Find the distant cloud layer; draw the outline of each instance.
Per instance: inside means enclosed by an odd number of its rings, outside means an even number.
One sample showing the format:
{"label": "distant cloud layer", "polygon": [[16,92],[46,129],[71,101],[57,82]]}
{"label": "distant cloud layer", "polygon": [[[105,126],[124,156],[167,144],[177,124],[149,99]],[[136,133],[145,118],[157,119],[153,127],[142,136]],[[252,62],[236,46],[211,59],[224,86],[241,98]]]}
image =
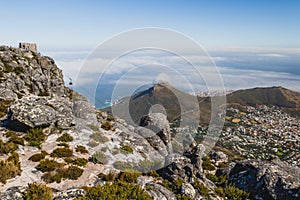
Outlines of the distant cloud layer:
{"label": "distant cloud layer", "polygon": [[[300,91],[300,49],[270,49],[251,49],[247,50],[231,49],[228,50],[216,49],[210,51],[211,58],[204,56],[199,56],[188,53],[184,56],[187,60],[196,63],[196,67],[205,78],[199,80],[195,74],[194,68],[181,58],[175,55],[153,51],[142,51],[117,60],[112,62],[104,57],[96,57],[85,60],[84,58],[88,55],[88,51],[62,52],[49,52],[47,54],[55,58],[60,68],[62,68],[66,81],[71,77],[76,82],[76,78],[79,72],[81,73],[80,78],[81,87],[87,87],[91,83],[99,82],[99,72],[105,73],[103,80],[107,81],[107,84],[114,85],[126,72],[129,77],[121,83],[129,86],[140,81],[143,82],[152,82],[159,79],[164,79],[169,82],[173,81],[176,87],[187,90],[190,88],[184,88],[187,84],[181,84],[178,80],[183,77],[190,84],[199,90],[207,90],[205,79],[211,80],[218,79],[217,75],[213,69],[213,63],[211,59],[216,63],[223,79],[226,90],[268,86],[281,86],[298,91]],[[109,62],[111,65],[108,71],[106,67]],[[161,77],[154,78],[156,75]],[[84,65],[85,69],[81,70]]]}

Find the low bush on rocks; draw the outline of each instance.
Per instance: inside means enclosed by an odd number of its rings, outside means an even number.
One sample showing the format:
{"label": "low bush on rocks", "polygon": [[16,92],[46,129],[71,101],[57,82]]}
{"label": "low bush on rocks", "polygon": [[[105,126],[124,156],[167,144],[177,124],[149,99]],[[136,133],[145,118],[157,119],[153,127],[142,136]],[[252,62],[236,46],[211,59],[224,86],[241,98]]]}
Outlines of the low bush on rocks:
{"label": "low bush on rocks", "polygon": [[61,167],[59,168],[54,171],[48,172],[43,175],[42,178],[46,183],[51,183],[55,182],[59,183],[63,180],[61,179],[67,179],[76,180],[82,175],[84,170],[78,167],[74,166],[71,166],[67,168]]}
{"label": "low bush on rocks", "polygon": [[88,162],[88,160],[84,158],[78,158],[74,159],[70,158],[65,158],[64,160],[66,161],[64,162],[75,165],[82,167],[86,166],[86,165]]}
{"label": "low bush on rocks", "polygon": [[25,143],[24,138],[23,139],[20,135],[19,137],[16,132],[9,130],[11,131],[9,131],[4,135],[9,138],[9,142],[12,142],[16,144],[23,145],[24,147]]}
{"label": "low bush on rocks", "polygon": [[7,154],[13,152],[17,149],[18,149],[18,147],[15,143],[11,142],[12,141],[6,142],[6,143],[1,140],[0,141],[0,155]]}
{"label": "low bush on rocks", "polygon": [[46,155],[47,155],[49,154],[45,151],[40,152],[42,153],[35,154],[28,158],[30,159],[27,160],[30,160],[34,162],[38,162],[44,159]]}
{"label": "low bush on rocks", "polygon": [[203,162],[202,164],[203,170],[206,170],[211,171],[215,170],[215,168],[212,164],[209,157],[207,156],[206,156],[202,158]]}
{"label": "low bush on rocks", "polygon": [[21,175],[21,166],[19,160],[19,156],[17,153],[13,152],[4,162],[4,160],[0,160],[0,172],[1,170],[0,177],[0,182],[5,184],[7,180],[13,178],[18,175]]}
{"label": "low bush on rocks", "polygon": [[60,157],[58,158],[71,157],[73,154],[73,150],[69,148],[64,147],[62,148],[58,148],[53,151],[50,155],[52,157]]}
{"label": "low bush on rocks", "polygon": [[146,192],[141,189],[138,185],[130,183],[120,182],[116,181],[118,182],[108,183],[104,184],[103,186],[99,185],[92,187],[90,187],[86,188],[87,194],[84,196],[77,199],[80,200],[85,200],[104,199],[113,199],[124,200],[133,199],[144,200],[148,200],[153,199]]}
{"label": "low bush on rocks", "polygon": [[234,186],[230,185],[227,185],[227,186],[223,188],[221,187],[216,188],[216,193],[221,197],[234,200],[238,200],[243,199],[241,200],[248,199],[249,195],[249,193],[239,189]]}
{"label": "low bush on rocks", "polygon": [[50,172],[55,170],[64,166],[64,164],[62,163],[57,162],[53,160],[48,159],[44,159],[43,161],[42,159],[37,167],[40,171],[45,172]]}
{"label": "low bush on rocks", "polygon": [[45,185],[37,183],[32,183],[28,185],[23,193],[23,198],[26,200],[52,200],[53,198],[53,194],[51,188],[50,188]]}
{"label": "low bush on rocks", "polygon": [[108,131],[108,130],[112,130],[113,129],[113,125],[108,121],[106,121],[101,124],[101,128]]}
{"label": "low bush on rocks", "polygon": [[36,129],[30,129],[27,133],[24,138],[29,144],[31,146],[32,146],[40,148],[46,137],[42,129],[40,128]]}
{"label": "low bush on rocks", "polygon": [[86,154],[90,152],[83,146],[80,146],[80,145],[76,147],[76,152],[80,152],[82,154]]}
{"label": "low bush on rocks", "polygon": [[72,136],[70,134],[66,133],[63,134],[63,135],[56,139],[58,140],[55,141],[62,142],[72,142],[74,140]]}

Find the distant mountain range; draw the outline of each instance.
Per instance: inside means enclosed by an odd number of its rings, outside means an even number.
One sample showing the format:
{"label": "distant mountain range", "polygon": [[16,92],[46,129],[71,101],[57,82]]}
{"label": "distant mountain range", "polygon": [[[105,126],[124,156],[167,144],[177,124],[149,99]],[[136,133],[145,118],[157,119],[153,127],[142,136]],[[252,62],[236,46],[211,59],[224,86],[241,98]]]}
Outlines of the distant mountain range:
{"label": "distant mountain range", "polygon": [[[115,114],[124,119],[128,118],[128,114],[126,110],[129,110],[130,116],[135,123],[138,123],[138,121],[141,117],[149,112],[149,109],[153,109],[153,105],[159,104],[164,108],[170,122],[173,122],[179,119],[181,114],[182,110],[189,111],[186,117],[188,117],[191,121],[197,118],[196,114],[199,114],[195,109],[199,106],[200,110],[200,124],[208,124],[211,118],[211,98],[212,97],[196,97],[187,93],[182,92],[167,83],[158,83],[146,90],[139,92],[132,96],[124,98],[120,103],[114,105],[113,109],[116,110]],[[268,87],[264,88],[258,88],[239,90],[226,95],[227,105],[240,107],[261,105],[274,106],[278,107],[292,116],[296,117],[300,117],[300,93],[281,87]],[[111,111],[111,107],[104,109],[107,111]],[[198,101],[198,105],[194,104]]]}

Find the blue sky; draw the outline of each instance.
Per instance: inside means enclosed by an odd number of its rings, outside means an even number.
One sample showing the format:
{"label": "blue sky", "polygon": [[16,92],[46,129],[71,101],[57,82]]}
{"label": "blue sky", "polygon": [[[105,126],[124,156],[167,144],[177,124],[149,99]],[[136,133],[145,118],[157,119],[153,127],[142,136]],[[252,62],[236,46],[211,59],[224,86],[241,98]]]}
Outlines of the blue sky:
{"label": "blue sky", "polygon": [[[177,31],[189,37],[207,49],[222,75],[226,89],[234,89],[249,88],[261,86],[283,86],[300,92],[300,1],[272,0],[243,0],[239,1],[227,0],[192,0],[188,1],[180,0],[117,0],[53,0],[49,1],[37,0],[0,0],[2,18],[1,22],[0,41],[1,45],[17,46],[20,41],[38,43],[38,49],[42,54],[53,57],[58,65],[64,72],[66,84],[71,76],[76,83],[76,77],[82,77],[83,87],[89,87],[91,83],[97,83],[99,76],[95,72],[95,66],[99,66],[103,63],[109,63],[102,58],[89,61],[96,63],[93,68],[83,73],[82,69],[88,55],[100,44],[122,32],[138,28],[149,27],[165,28]],[[145,55],[129,56],[127,61],[119,62],[113,70],[114,74],[108,74],[106,79],[112,81],[109,86],[103,86],[110,90],[116,83],[132,66],[151,61],[164,63],[164,65],[175,66],[179,69],[186,69],[186,65],[179,65],[180,61],[176,58],[171,56],[158,60],[157,53],[145,52]],[[149,79],[149,73],[139,72],[132,77],[139,77],[143,80]],[[210,78],[211,69],[203,66]],[[197,84],[201,90],[207,86],[203,83]],[[203,64],[202,59],[196,59],[199,65]],[[187,55],[192,59],[200,55]],[[110,98],[107,96],[99,95],[105,100]],[[187,77],[192,82],[196,77]],[[159,77],[166,77],[160,73]]]}
{"label": "blue sky", "polygon": [[125,1],[121,0],[104,1],[88,0],[53,0],[49,1],[35,0],[13,0],[7,1],[1,0],[2,29],[0,40],[0,44],[14,45],[20,41],[30,41],[37,42],[41,50],[64,48],[93,48],[107,38],[126,30],[143,27],[161,27],[173,29],[188,35],[206,47],[254,46],[259,47],[300,47],[300,13],[300,1],[272,0],[257,0],[237,1],[227,0],[195,1],[171,0],[161,1],[155,0],[151,1],[129,0]]}

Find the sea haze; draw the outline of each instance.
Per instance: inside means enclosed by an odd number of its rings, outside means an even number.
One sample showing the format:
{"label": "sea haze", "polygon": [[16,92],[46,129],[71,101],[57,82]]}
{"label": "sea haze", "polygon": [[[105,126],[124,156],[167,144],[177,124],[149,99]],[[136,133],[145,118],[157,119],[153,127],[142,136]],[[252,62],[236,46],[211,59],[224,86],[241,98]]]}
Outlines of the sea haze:
{"label": "sea haze", "polygon": [[[125,60],[115,62],[109,71],[105,71],[103,65],[105,58],[96,58],[88,61],[94,64],[89,70],[84,70],[85,75],[81,69],[85,64],[86,60],[84,58],[88,56],[88,51],[84,50],[82,51],[59,51],[45,52],[46,55],[52,56],[63,71],[66,84],[71,77],[74,84],[73,88],[88,97],[99,108],[104,107],[109,105],[110,101],[131,95],[138,84],[140,86],[158,81],[174,82],[174,86],[186,92],[196,92],[208,90],[204,79],[198,76],[199,80],[195,80],[195,76],[189,76],[190,71],[187,63],[177,56],[172,55],[164,52],[141,52],[130,56]],[[300,49],[257,49],[234,48],[230,49],[213,49],[208,52],[222,75],[225,90],[235,90],[247,88],[260,87],[282,86],[296,91],[300,91]],[[216,78],[215,75],[210,73],[210,69],[214,67],[211,61],[188,52],[184,57],[188,60],[192,60],[202,66],[197,69],[207,78],[212,79]],[[126,81],[122,80],[122,89],[120,93],[120,87],[117,95],[113,96],[113,92],[115,87],[126,74]],[[188,87],[188,84],[183,84],[176,80],[182,73],[192,87]],[[97,67],[104,69],[101,74],[94,73]],[[81,73],[81,77],[80,84],[76,85],[78,73]],[[99,83],[96,89],[88,87],[93,83]],[[177,70],[177,74],[168,73],[170,69]],[[221,89],[216,86],[216,90]]]}

